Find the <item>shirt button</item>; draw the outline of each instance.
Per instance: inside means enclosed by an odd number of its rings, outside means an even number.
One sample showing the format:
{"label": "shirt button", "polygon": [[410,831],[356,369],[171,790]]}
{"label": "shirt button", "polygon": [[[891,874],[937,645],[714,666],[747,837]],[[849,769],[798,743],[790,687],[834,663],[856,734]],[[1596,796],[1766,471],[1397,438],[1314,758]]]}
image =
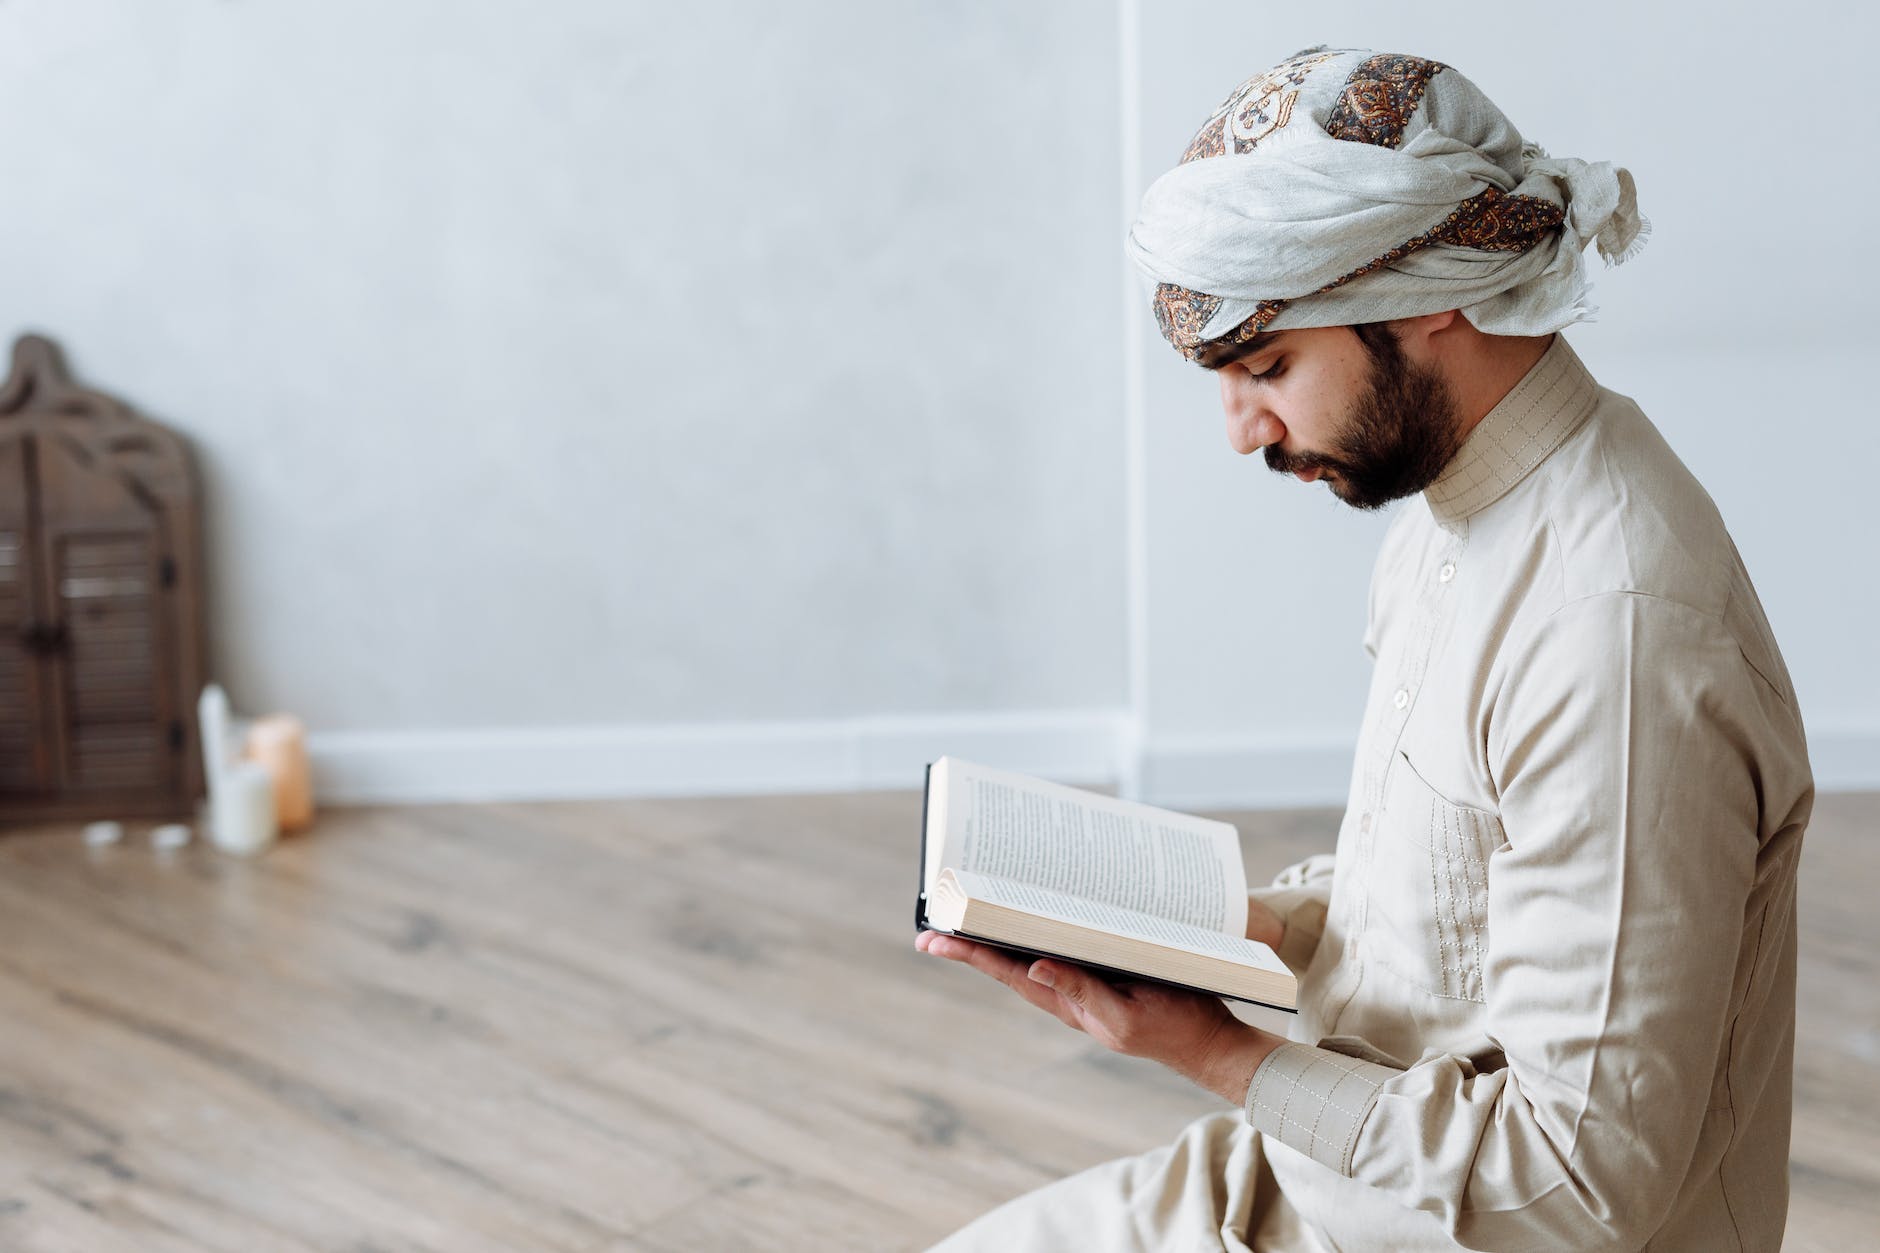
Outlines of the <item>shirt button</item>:
{"label": "shirt button", "polygon": [[1456,564],[1451,561],[1443,564],[1438,573],[1439,581],[1446,584],[1452,581],[1456,573]]}
{"label": "shirt button", "polygon": [[1408,688],[1400,688],[1393,695],[1393,704],[1396,709],[1401,710],[1405,709],[1409,702],[1410,694]]}
{"label": "shirt button", "polygon": [[1360,815],[1359,829],[1360,833],[1368,833],[1370,828],[1371,818],[1371,814],[1367,812]]}

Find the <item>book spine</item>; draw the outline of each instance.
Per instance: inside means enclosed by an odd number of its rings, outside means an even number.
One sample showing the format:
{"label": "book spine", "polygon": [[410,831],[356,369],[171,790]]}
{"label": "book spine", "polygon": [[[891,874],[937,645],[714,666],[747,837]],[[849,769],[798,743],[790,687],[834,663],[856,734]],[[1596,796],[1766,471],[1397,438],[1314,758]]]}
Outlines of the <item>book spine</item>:
{"label": "book spine", "polygon": [[928,835],[928,819],[931,785],[932,764],[928,763],[926,768],[923,786],[920,845],[917,866],[917,889],[915,911],[916,934],[931,929],[927,924],[926,903],[926,851]]}

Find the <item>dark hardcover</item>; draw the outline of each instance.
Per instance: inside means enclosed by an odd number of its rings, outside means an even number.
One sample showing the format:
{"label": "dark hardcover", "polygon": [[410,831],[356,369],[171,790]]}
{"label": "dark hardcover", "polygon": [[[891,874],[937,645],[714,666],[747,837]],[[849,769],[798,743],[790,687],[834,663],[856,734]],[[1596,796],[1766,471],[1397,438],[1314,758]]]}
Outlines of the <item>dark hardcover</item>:
{"label": "dark hardcover", "polygon": [[921,820],[921,834],[919,856],[917,867],[916,934],[931,929],[926,923],[926,882],[925,878],[928,812],[930,799],[932,763],[928,763],[925,772]]}

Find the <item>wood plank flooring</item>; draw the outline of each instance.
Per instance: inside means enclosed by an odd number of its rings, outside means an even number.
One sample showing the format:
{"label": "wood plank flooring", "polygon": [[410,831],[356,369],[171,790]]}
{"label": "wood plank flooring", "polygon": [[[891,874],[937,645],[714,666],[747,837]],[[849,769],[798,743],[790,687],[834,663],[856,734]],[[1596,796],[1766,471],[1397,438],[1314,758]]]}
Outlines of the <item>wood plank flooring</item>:
{"label": "wood plank flooring", "polygon": [[[1107,1158],[1161,1144],[1216,1100],[1154,1066],[1113,1056],[965,970],[914,953],[911,928],[916,795],[381,808],[328,811],[314,832],[254,861],[150,850],[139,827],[124,846],[87,851],[72,824],[0,835],[0,1249],[25,1253],[575,1250],[915,1250],[1009,1196]],[[1856,1249],[1880,1223],[1880,973],[1871,896],[1880,888],[1880,795],[1822,797],[1806,850],[1790,1249]],[[1331,843],[1335,813],[1236,814],[1257,877]]]}

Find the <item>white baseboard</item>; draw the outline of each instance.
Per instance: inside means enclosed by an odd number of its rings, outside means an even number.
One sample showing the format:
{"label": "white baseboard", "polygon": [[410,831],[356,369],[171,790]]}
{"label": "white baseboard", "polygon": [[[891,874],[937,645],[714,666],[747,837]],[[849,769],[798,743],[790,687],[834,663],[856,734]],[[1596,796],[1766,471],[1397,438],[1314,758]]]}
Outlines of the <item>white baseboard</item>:
{"label": "white baseboard", "polygon": [[[328,732],[308,737],[318,798],[328,804],[442,802],[824,792],[918,788],[926,762],[947,753],[1074,784],[1113,784],[1149,802],[1182,809],[1271,808],[1342,805],[1346,800],[1353,745],[1330,737],[1287,744],[1216,737],[1141,742],[1132,721],[1120,710],[1090,710],[865,718],[809,722],[609,726],[401,732]],[[1809,750],[1821,791],[1880,789],[1880,729],[1838,726],[1812,733]]]}
{"label": "white baseboard", "polygon": [[926,763],[946,753],[1073,783],[1105,783],[1117,777],[1120,712],[1097,710],[859,718],[809,722],[596,726],[393,732],[332,732],[309,735],[307,743],[318,797],[323,803],[355,804],[829,792],[920,787]]}

